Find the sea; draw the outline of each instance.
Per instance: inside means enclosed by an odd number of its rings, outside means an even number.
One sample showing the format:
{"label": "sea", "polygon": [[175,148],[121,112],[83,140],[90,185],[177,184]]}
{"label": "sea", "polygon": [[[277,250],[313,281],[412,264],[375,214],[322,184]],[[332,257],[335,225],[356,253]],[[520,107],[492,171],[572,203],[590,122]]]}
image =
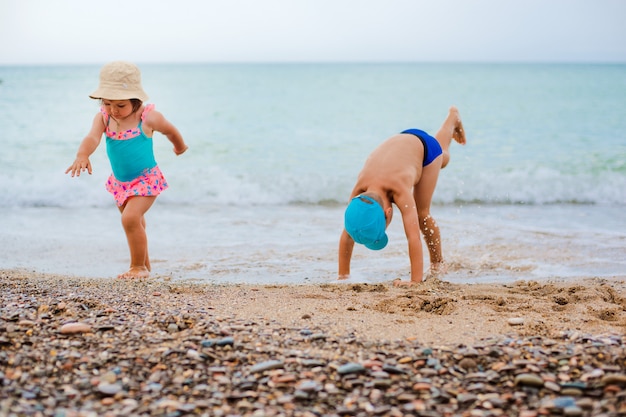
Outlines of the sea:
{"label": "sea", "polygon": [[[458,106],[467,136],[467,145],[451,144],[451,162],[440,174],[431,212],[441,228],[444,257],[450,269],[443,279],[456,283],[510,283],[520,280],[546,281],[582,278],[626,279],[626,64],[540,63],[218,63],[158,64],[138,63],[149,100],[182,132],[190,150],[177,157],[165,135],[154,134],[155,156],[170,185],[146,215],[153,278],[215,284],[316,284],[337,282],[337,250],[346,205],[356,177],[369,153],[387,137],[408,128],[419,128],[435,134],[452,104]],[[92,156],[93,174],[73,178],[65,174],[100,105],[87,96],[97,88],[100,65],[40,66],[0,66],[0,269],[93,278],[110,278],[129,269],[129,253],[118,210],[103,185],[111,171],[104,140]],[[349,283],[391,283],[395,278],[409,280],[409,262],[401,218],[397,210],[388,232],[391,241],[385,250],[371,251],[356,245]],[[425,250],[425,270],[430,264]]]}

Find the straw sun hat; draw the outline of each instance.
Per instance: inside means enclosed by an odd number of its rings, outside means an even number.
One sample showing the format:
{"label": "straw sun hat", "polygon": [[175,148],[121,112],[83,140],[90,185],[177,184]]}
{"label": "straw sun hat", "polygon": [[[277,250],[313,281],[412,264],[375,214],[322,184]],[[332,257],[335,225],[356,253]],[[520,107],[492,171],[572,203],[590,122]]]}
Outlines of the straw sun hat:
{"label": "straw sun hat", "polygon": [[138,99],[144,102],[148,100],[148,96],[144,91],[141,84],[141,74],[139,68],[135,65],[131,63],[122,61],[114,61],[103,66],[100,72],[100,80],[99,87],[89,97],[96,99],[121,100]]}

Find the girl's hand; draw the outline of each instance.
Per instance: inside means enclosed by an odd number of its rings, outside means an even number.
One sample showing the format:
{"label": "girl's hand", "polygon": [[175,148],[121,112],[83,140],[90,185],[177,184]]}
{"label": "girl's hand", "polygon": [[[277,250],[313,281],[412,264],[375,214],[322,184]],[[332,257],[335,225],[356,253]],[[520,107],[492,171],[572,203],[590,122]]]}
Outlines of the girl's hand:
{"label": "girl's hand", "polygon": [[68,167],[65,173],[70,173],[71,177],[80,176],[81,172],[87,171],[91,176],[92,172],[92,167],[89,158],[83,157],[77,157],[76,159],[70,167]]}
{"label": "girl's hand", "polygon": [[187,144],[186,146],[185,144],[184,147],[185,148],[179,149],[174,148],[173,150],[174,152],[177,156],[183,154],[188,148]]}

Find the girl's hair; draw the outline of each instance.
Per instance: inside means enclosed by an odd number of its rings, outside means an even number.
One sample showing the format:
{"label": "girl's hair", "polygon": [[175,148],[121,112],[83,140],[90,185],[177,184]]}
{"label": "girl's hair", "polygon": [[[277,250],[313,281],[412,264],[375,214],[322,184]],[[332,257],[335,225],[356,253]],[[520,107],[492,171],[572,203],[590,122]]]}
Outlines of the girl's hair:
{"label": "girl's hair", "polygon": [[[128,100],[131,102],[132,108],[133,113],[137,111],[142,105],[143,102],[139,99],[134,98]],[[100,103],[102,104],[103,100],[104,99],[100,99]]]}
{"label": "girl's hair", "polygon": [[133,98],[135,99],[130,99],[130,100],[132,107],[133,113],[137,111],[141,106],[142,105],[142,101],[139,99],[137,99]]}

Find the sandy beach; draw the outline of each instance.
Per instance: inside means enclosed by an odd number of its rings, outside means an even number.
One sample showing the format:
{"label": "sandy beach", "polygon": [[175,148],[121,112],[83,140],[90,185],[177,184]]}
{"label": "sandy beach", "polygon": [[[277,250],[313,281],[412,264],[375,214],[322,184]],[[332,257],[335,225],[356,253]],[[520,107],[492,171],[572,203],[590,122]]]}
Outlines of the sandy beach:
{"label": "sandy beach", "polygon": [[75,415],[445,415],[538,415],[568,409],[571,415],[617,415],[626,411],[626,283],[622,278],[549,281],[520,281],[504,284],[454,284],[435,279],[408,289],[385,284],[343,283],[304,285],[220,285],[162,280],[129,281],[45,275],[21,270],[4,270],[0,272],[2,303],[0,314],[0,378],[3,388],[0,400],[0,415]]}

